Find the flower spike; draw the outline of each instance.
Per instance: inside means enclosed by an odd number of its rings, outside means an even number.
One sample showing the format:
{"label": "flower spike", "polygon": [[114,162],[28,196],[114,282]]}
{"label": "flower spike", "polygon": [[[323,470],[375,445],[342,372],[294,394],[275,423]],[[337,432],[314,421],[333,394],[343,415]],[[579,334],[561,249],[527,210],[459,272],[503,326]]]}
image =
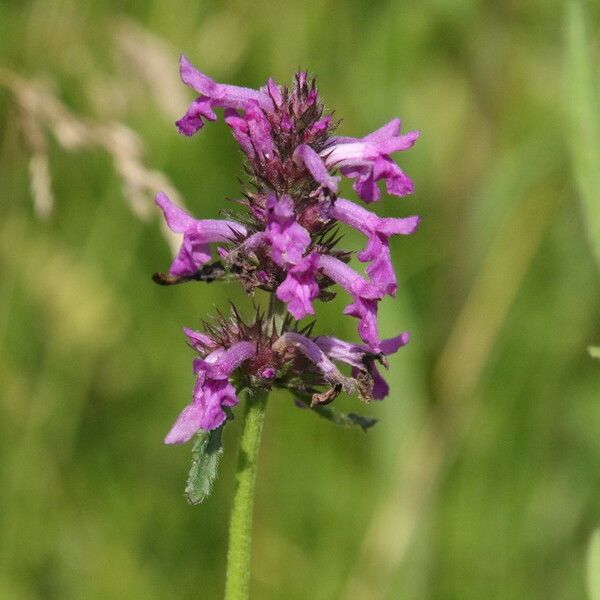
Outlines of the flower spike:
{"label": "flower spike", "polygon": [[[390,237],[413,234],[419,224],[419,217],[381,217],[353,201],[337,196],[341,175],[352,179],[355,192],[368,204],[381,199],[380,181],[385,181],[388,194],[403,196],[414,191],[412,182],[391,157],[414,146],[420,132],[402,133],[399,118],[361,138],[335,135],[336,124],[323,105],[314,78],[304,71],[297,73],[290,87],[281,86],[271,79],[257,89],[219,83],[194,67],[184,55],[180,62],[181,80],[198,94],[177,124],[180,133],[190,137],[221,113],[244,156],[253,187],[242,195],[240,212],[222,218],[197,220],[160,192],[155,198],[169,228],[184,237],[168,274],[155,274],[155,281],[167,285],[189,281],[238,281],[249,296],[259,289],[271,295],[269,314],[257,312],[253,321],[245,322],[233,306],[229,317],[219,313],[215,320],[203,323],[203,331],[184,329],[189,346],[197,353],[193,363],[196,378],[192,402],[183,410],[165,439],[166,443],[184,443],[198,431],[213,432],[227,421],[227,409],[238,403],[237,389],[267,390],[273,387],[288,389],[295,397],[324,415],[333,414],[327,405],[341,392],[358,393],[363,400],[382,399],[390,391],[376,364],[387,366],[387,357],[408,343],[408,333],[382,340],[378,329],[378,304],[386,295],[395,295],[398,285],[391,258]],[[330,301],[341,287],[352,299],[342,312],[357,319],[360,344],[314,333],[322,327],[318,317],[309,326],[297,322],[316,313],[316,300]],[[366,237],[366,244],[355,256],[366,265],[365,277],[348,265],[353,253],[339,247],[345,227],[351,227]],[[357,416],[333,419],[345,423],[366,423]],[[352,376],[341,373],[336,363],[345,364]],[[280,304],[286,316],[277,316],[272,309]],[[219,259],[211,262],[214,245]]]}

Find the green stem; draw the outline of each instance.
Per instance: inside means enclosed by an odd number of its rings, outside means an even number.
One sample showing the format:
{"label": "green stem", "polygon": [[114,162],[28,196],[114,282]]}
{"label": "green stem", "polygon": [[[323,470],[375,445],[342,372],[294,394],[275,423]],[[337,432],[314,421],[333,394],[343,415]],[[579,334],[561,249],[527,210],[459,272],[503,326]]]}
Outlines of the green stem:
{"label": "green stem", "polygon": [[225,595],[225,600],[247,600],[249,596],[251,540],[252,521],[255,483],[259,450],[268,393],[264,390],[247,394],[243,419],[237,470],[235,478],[235,489],[231,511],[229,537],[229,547],[227,559],[227,571]]}

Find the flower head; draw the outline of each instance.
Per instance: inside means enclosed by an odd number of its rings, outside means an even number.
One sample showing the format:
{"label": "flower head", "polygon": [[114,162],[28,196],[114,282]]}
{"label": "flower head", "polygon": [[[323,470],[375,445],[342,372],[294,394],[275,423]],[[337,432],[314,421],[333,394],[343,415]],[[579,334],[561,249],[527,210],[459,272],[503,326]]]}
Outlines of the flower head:
{"label": "flower head", "polygon": [[[209,431],[220,427],[228,417],[225,408],[234,406],[239,401],[235,387],[231,382],[233,377],[244,387],[276,386],[288,389],[297,395],[309,394],[314,405],[329,403],[342,391],[353,393],[358,389],[355,379],[343,375],[332,361],[340,358],[324,341],[330,338],[316,338],[291,330],[289,319],[277,330],[258,313],[252,325],[247,325],[234,308],[230,317],[221,316],[214,324],[205,324],[206,333],[185,328],[184,332],[192,348],[197,352],[198,356],[193,362],[193,370],[196,377],[192,401],[181,413],[165,439],[166,444],[181,443],[187,441],[199,430]],[[365,366],[358,359],[354,362],[344,361],[352,365]],[[364,393],[364,387],[361,392],[366,399],[373,397]],[[363,354],[373,356],[368,350],[362,350]],[[323,392],[317,390],[324,387]]]}
{"label": "flower head", "polygon": [[[246,160],[246,170],[252,179],[253,189],[242,194],[240,215],[233,218],[196,220],[159,192],[156,199],[171,230],[183,235],[182,245],[169,270],[169,275],[156,278],[160,283],[219,279],[238,280],[249,294],[262,289],[284,304],[289,314],[278,326],[258,312],[253,324],[247,325],[234,309],[232,318],[218,317],[216,324],[205,324],[205,331],[184,330],[190,346],[199,354],[193,365],[196,381],[192,402],[181,414],[166,440],[169,444],[187,440],[197,429],[210,430],[221,426],[227,418],[227,408],[238,402],[235,390],[244,387],[283,387],[315,406],[329,403],[340,391],[357,392],[365,400],[384,398],[388,389],[375,364],[387,364],[385,357],[408,342],[408,334],[381,340],[377,321],[378,305],[384,296],[396,294],[397,281],[391,259],[390,238],[415,232],[419,217],[381,217],[349,200],[338,197],[340,175],[352,178],[357,195],[368,204],[380,199],[379,181],[385,181],[388,193],[401,197],[413,191],[413,184],[391,157],[415,145],[419,132],[400,133],[400,119],[395,119],[365,137],[341,137],[334,134],[337,123],[327,114],[313,79],[305,72],[297,73],[291,86],[280,86],[270,78],[260,90],[219,83],[199,71],[183,55],[180,64],[181,79],[199,94],[176,125],[182,134],[189,137],[222,114]],[[315,301],[332,299],[338,286],[352,298],[343,313],[358,318],[359,345],[328,336],[313,336],[311,327],[301,329],[296,322],[315,313]],[[356,254],[360,262],[367,263],[365,276],[348,265],[353,253],[340,247],[339,229],[349,225],[367,238],[365,247]],[[336,361],[350,365],[351,377],[339,372]],[[218,260],[211,262],[212,246],[217,244]]]}

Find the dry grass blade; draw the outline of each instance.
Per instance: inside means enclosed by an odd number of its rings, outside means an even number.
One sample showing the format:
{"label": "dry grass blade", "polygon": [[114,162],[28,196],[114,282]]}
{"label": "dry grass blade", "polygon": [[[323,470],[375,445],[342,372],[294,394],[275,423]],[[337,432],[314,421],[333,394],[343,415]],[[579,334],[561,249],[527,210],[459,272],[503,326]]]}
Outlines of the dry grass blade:
{"label": "dry grass blade", "polygon": [[[10,70],[0,67],[0,85],[9,90],[19,109],[19,117],[26,147],[32,156],[30,166],[31,184],[37,215],[46,217],[50,214],[53,204],[50,175],[46,150],[46,139],[43,124],[50,130],[61,147],[70,152],[91,148],[104,150],[112,159],[114,168],[121,180],[124,194],[133,213],[142,220],[146,220],[155,212],[152,199],[157,190],[163,190],[177,203],[182,204],[179,194],[165,174],[159,171],[150,169],[144,164],[142,144],[134,131],[122,123],[102,123],[77,115],[66,107],[51,91],[39,83],[26,80]],[[173,246],[171,233],[163,228],[168,242]]]}
{"label": "dry grass blade", "polygon": [[177,64],[178,52],[164,40],[131,19],[120,18],[116,26],[116,37],[120,56],[124,59],[133,76],[142,80],[146,85],[157,106],[161,109],[167,119],[172,120],[174,115],[178,114],[188,103],[188,98],[184,88],[181,84],[177,71],[173,66]]}

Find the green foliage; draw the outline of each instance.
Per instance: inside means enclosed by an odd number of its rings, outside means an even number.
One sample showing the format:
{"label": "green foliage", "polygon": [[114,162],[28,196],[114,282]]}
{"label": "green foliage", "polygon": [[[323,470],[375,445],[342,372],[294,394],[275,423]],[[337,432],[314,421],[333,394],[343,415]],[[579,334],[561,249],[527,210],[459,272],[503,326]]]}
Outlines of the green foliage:
{"label": "green foliage", "polygon": [[587,558],[587,576],[589,600],[600,600],[600,529],[596,529],[590,539]]}
{"label": "green foliage", "polygon": [[185,493],[189,502],[194,505],[203,502],[211,492],[213,484],[216,479],[220,457],[223,453],[222,436],[222,432],[223,426],[217,429],[209,432],[201,432],[197,434],[192,450],[192,464],[189,473],[185,489]]}
{"label": "green foliage", "polygon": [[590,356],[597,359],[600,359],[600,347],[596,346],[589,346],[588,349]]}
{"label": "green foliage", "polygon": [[571,123],[569,137],[574,171],[581,201],[590,244],[600,267],[600,97],[597,84],[600,73],[594,66],[586,24],[590,20],[580,2],[573,0],[568,5],[568,28],[567,33],[568,51],[567,106]]}
{"label": "green foliage", "polygon": [[346,413],[341,412],[330,406],[319,406],[312,409],[314,411],[322,417],[338,425],[347,427],[354,426],[358,426],[365,432],[377,423],[377,419],[357,414],[352,412]]}
{"label": "green foliage", "polygon": [[338,411],[331,405],[319,405],[312,407],[310,405],[310,396],[303,398],[298,398],[298,401],[321,417],[337,425],[345,427],[351,427],[358,426],[365,432],[377,423],[377,419],[365,416],[352,412],[346,413]]}

